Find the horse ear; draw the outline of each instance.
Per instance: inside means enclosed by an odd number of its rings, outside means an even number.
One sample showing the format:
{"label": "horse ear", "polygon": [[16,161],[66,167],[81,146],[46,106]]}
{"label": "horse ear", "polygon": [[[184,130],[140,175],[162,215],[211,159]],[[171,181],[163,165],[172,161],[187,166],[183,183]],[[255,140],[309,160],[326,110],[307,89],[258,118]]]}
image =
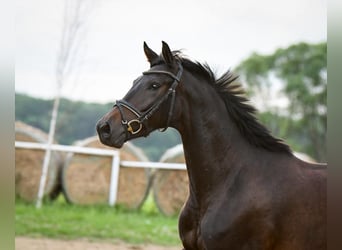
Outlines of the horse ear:
{"label": "horse ear", "polygon": [[162,42],[162,54],[165,61],[168,65],[172,65],[174,62],[175,61],[174,56],[173,56],[171,51],[167,43],[163,41]]}
{"label": "horse ear", "polygon": [[146,42],[144,42],[144,51],[148,61],[149,61],[151,66],[152,66],[155,61],[158,60],[159,56],[151,49],[147,46]]}

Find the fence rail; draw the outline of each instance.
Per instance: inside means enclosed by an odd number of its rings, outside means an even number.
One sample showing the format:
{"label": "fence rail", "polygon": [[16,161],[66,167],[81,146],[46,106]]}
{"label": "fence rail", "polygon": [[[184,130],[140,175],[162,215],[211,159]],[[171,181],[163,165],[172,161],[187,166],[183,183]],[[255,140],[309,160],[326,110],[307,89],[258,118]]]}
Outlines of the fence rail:
{"label": "fence rail", "polygon": [[[87,147],[75,146],[52,144],[51,145],[40,143],[31,142],[15,141],[15,147],[18,148],[30,149],[41,150],[47,150],[48,148],[53,151],[71,152],[74,153],[89,154],[103,156],[111,156],[112,158],[110,185],[109,195],[108,202],[110,206],[116,205],[115,204],[117,196],[118,185],[119,171],[120,165],[123,167],[148,168],[157,169],[186,170],[186,164],[174,163],[151,162],[133,161],[120,161],[120,152],[117,150],[104,149]],[[37,197],[37,204],[41,202],[41,197]],[[42,173],[41,179],[45,178]],[[41,188],[41,184],[39,188]]]}
{"label": "fence rail", "polygon": [[155,162],[151,162],[133,161],[120,161],[120,165],[123,167],[135,167],[142,168],[161,169],[182,170],[186,170],[186,166],[185,164],[177,163],[171,163]]}

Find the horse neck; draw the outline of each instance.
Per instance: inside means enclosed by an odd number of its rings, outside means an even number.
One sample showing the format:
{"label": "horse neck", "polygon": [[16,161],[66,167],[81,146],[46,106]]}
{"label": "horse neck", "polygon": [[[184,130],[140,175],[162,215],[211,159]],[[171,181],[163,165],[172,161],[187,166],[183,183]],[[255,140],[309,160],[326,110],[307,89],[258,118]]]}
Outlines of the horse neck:
{"label": "horse neck", "polygon": [[[249,145],[239,132],[236,126],[232,121],[228,113],[223,101],[216,92],[213,87],[206,83],[199,82],[195,83],[198,87],[192,87],[186,82],[188,86],[183,89],[183,95],[187,98],[181,98],[182,115],[178,121],[180,123],[176,127],[181,134],[190,184],[190,192],[199,197],[206,197],[205,193],[214,192],[220,181],[224,181],[237,170],[241,166],[257,160],[257,155],[256,150],[253,146]],[[250,157],[245,157],[246,153]]]}

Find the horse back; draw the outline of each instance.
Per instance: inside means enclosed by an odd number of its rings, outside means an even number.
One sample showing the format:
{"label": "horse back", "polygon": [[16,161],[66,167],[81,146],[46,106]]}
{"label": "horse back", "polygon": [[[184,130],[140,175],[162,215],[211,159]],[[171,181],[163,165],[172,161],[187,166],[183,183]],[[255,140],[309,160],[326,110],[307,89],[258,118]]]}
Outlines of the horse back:
{"label": "horse back", "polygon": [[326,249],[326,235],[327,231],[326,227],[327,223],[326,217],[327,193],[327,164],[313,164],[297,160],[290,163],[288,171],[289,173],[286,187],[287,191],[283,190],[286,195],[282,201],[279,215],[275,223],[278,223],[281,236],[279,240],[279,249]]}

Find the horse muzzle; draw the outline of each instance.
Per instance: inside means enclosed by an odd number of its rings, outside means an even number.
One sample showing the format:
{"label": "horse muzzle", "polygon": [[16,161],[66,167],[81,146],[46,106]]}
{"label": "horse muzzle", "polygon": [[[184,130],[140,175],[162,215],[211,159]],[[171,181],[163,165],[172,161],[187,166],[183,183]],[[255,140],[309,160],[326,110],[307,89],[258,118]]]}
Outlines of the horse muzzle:
{"label": "horse muzzle", "polygon": [[118,126],[118,128],[115,127],[108,121],[102,119],[97,122],[96,127],[97,132],[100,140],[103,144],[108,146],[117,148],[121,148],[124,143],[126,140],[126,134],[124,130],[123,131],[122,126]]}

